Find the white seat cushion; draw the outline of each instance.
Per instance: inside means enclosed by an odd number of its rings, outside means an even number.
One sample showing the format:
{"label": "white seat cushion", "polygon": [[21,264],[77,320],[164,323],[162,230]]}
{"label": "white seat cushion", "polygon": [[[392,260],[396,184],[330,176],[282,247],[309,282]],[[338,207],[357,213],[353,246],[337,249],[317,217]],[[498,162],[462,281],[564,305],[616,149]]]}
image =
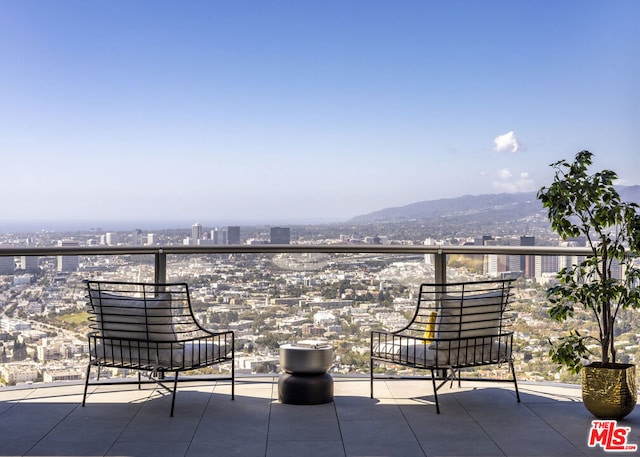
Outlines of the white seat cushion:
{"label": "white seat cushion", "polygon": [[232,348],[222,340],[218,343],[210,341],[200,340],[183,343],[162,343],[149,345],[144,343],[139,344],[126,342],[119,344],[119,340],[107,340],[112,343],[98,343],[92,352],[93,356],[99,360],[137,366],[147,366],[155,369],[162,368],[169,369],[179,367],[188,367],[210,363],[230,355]]}
{"label": "white seat cushion", "polygon": [[510,355],[506,344],[488,338],[486,342],[480,339],[467,342],[463,341],[461,345],[449,348],[448,346],[437,350],[419,340],[413,340],[403,339],[403,343],[384,343],[374,346],[373,350],[374,354],[399,362],[416,364],[427,367],[440,367],[487,363],[491,362],[496,363],[509,361]]}

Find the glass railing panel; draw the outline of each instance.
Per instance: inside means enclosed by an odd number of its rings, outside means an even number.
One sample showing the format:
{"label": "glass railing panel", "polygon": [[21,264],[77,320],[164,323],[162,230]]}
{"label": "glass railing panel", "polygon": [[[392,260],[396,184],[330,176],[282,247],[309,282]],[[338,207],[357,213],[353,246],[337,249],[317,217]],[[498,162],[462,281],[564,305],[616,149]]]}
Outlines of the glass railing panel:
{"label": "glass railing panel", "polygon": [[45,382],[82,381],[88,361],[87,335],[89,328],[85,279],[121,281],[152,281],[154,276],[154,256],[150,254],[140,255],[118,255],[65,256],[64,260],[54,257],[38,256],[33,268],[13,275],[2,276],[0,302],[0,382],[5,386]]}
{"label": "glass railing panel", "polygon": [[[396,330],[406,323],[414,307],[419,283],[435,281],[437,273],[437,253],[359,252],[333,252],[325,247],[312,252],[211,252],[189,251],[166,254],[166,281],[188,282],[196,315],[205,327],[212,329],[233,329],[236,333],[236,369],[238,374],[279,372],[278,347],[282,343],[312,338],[327,338],[335,346],[335,373],[358,375],[368,373],[369,330],[374,329]],[[59,272],[57,255],[39,255],[38,270],[33,274],[0,275],[0,370],[4,383],[10,385],[33,382],[81,381],[86,368],[86,343],[87,321],[84,279],[121,280],[151,282],[157,276],[158,256],[156,252],[129,252],[78,255],[76,271]],[[551,322],[546,314],[545,288],[553,279],[559,265],[567,262],[567,256],[525,254],[515,248],[493,252],[446,252],[445,274],[448,282],[486,279],[510,275],[518,276],[513,304],[517,370],[520,378],[535,381],[576,381],[575,377],[557,371],[548,358],[547,337],[564,334],[571,325],[589,326],[589,317],[563,325]],[[634,362],[638,350],[637,328],[629,324],[618,338],[620,358]],[[401,368],[386,367],[388,374],[409,374]],[[484,376],[483,372],[477,371],[471,375]],[[129,373],[114,373],[115,377]]]}

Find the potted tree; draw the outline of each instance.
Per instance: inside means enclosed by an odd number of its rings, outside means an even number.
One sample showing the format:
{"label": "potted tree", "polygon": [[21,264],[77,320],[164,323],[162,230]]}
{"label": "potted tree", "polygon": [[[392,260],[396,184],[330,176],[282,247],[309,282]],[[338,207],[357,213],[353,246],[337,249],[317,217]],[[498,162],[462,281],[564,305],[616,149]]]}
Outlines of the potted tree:
{"label": "potted tree", "polygon": [[[640,308],[640,290],[636,288],[640,277],[640,269],[634,261],[640,247],[640,218],[637,204],[623,201],[612,183],[618,178],[610,169],[588,175],[588,169],[592,164],[592,152],[580,151],[572,164],[563,160],[550,164],[555,170],[554,182],[548,187],[542,187],[537,194],[548,214],[552,228],[563,239],[584,237],[592,253],[579,263],[561,269],[557,275],[558,283],[546,290],[550,306],[548,312],[551,318],[562,322],[573,316],[575,307],[581,307],[589,312],[597,324],[598,334],[590,335],[573,330],[566,336],[552,342],[551,359],[575,373],[582,372],[582,390],[584,406],[596,417],[618,419],[630,413],[635,406],[637,397],[635,365],[617,362],[615,344],[617,320],[621,318],[621,310]],[[599,351],[591,351],[589,347],[592,340],[599,342]],[[597,361],[588,361],[589,356],[600,357]]]}

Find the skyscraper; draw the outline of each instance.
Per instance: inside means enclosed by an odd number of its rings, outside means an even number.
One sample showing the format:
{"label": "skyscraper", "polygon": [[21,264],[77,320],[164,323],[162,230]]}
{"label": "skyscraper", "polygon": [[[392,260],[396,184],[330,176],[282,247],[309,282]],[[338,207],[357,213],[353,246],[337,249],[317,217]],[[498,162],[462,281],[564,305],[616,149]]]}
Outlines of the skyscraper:
{"label": "skyscraper", "polygon": [[240,227],[238,226],[228,226],[227,230],[228,244],[231,245],[235,245],[240,244]]}
{"label": "skyscraper", "polygon": [[[72,256],[57,256],[57,270],[60,272],[68,272],[77,271],[79,267],[79,258],[76,254]],[[70,247],[79,246],[79,242],[72,240],[58,240],[58,246],[63,247]]]}
{"label": "skyscraper", "polygon": [[272,227],[270,230],[270,244],[290,244],[290,228],[286,227]]}
{"label": "skyscraper", "polygon": [[[524,274],[525,278],[535,278],[535,273],[536,267],[535,256],[531,255],[522,255],[521,258],[521,270]],[[535,236],[520,236],[520,246],[535,246]]]}
{"label": "skyscraper", "polygon": [[213,244],[218,245],[227,245],[228,243],[228,234],[226,229],[220,229],[216,228],[211,231],[211,237]]}
{"label": "skyscraper", "polygon": [[25,271],[29,273],[33,273],[38,271],[39,265],[39,256],[20,256],[20,269]]}
{"label": "skyscraper", "polygon": [[544,274],[557,273],[558,271],[558,257],[554,256],[535,256],[535,266],[536,270],[535,277],[540,279]]}
{"label": "skyscraper", "polygon": [[107,245],[112,246],[118,245],[119,243],[119,237],[118,233],[112,232],[107,232],[105,237],[105,241]]}
{"label": "skyscraper", "polygon": [[138,246],[143,244],[143,240],[142,239],[143,235],[143,231],[140,229],[134,229],[132,233],[132,240],[131,244],[134,246]]}
{"label": "skyscraper", "polygon": [[202,237],[202,227],[199,223],[195,223],[192,227],[192,234],[191,239],[192,237],[193,244],[197,244],[197,240],[201,239]]}
{"label": "skyscraper", "polygon": [[13,256],[4,256],[0,258],[0,275],[10,275],[14,274],[15,270],[15,260]]}

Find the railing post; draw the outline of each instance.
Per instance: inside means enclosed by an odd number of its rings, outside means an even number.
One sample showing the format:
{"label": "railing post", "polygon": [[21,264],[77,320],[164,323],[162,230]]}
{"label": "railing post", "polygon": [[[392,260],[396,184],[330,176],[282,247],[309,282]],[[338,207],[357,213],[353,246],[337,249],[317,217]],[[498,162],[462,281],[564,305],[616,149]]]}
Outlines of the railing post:
{"label": "railing post", "polygon": [[436,252],[438,253],[434,254],[435,272],[435,282],[438,284],[442,284],[446,283],[446,261],[447,255],[440,249]]}
{"label": "railing post", "polygon": [[166,283],[166,254],[163,249],[159,249],[155,254],[155,283]]}

